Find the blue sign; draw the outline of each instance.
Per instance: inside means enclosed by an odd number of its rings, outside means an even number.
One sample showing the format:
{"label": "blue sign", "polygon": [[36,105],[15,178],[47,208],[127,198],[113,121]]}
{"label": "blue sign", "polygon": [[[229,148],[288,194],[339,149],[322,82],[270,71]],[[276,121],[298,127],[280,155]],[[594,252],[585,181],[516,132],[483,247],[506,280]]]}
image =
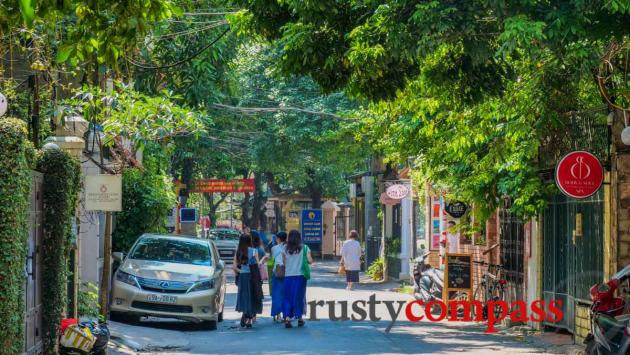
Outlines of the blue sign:
{"label": "blue sign", "polygon": [[180,222],[185,223],[191,223],[189,222],[196,223],[197,221],[197,209],[195,208],[181,208],[180,211]]}
{"label": "blue sign", "polygon": [[301,211],[301,231],[303,242],[306,243],[313,244],[322,243],[323,235],[322,209],[306,209]]}

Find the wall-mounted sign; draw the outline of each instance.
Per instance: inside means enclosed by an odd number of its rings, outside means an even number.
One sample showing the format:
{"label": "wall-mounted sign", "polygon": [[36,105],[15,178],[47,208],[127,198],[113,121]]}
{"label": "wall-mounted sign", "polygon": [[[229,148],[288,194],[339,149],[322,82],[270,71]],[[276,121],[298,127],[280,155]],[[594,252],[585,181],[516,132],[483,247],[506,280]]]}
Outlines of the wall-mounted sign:
{"label": "wall-mounted sign", "polygon": [[390,186],[386,188],[386,194],[389,198],[394,199],[400,200],[406,197],[409,193],[409,188],[406,186],[402,184],[396,184]]}
{"label": "wall-mounted sign", "polygon": [[561,159],[556,168],[556,184],[561,191],[568,196],[576,198],[585,198],[590,196],[597,192],[603,183],[604,173],[599,159],[589,152],[583,151],[575,151],[566,155]]}
{"label": "wall-mounted sign", "polygon": [[241,192],[243,193],[247,192],[251,193],[255,192],[255,179],[235,179],[231,180],[217,179],[204,179],[200,180],[195,180],[191,182],[190,192],[202,193],[200,192],[213,193]]}
{"label": "wall-mounted sign", "polygon": [[85,209],[89,211],[122,211],[122,175],[89,175],[85,177]]}
{"label": "wall-mounted sign", "polygon": [[318,244],[322,243],[323,234],[322,213],[322,209],[305,209],[301,211],[301,229],[302,239],[305,243],[314,244]]}
{"label": "wall-mounted sign", "polygon": [[430,234],[431,238],[430,245],[430,251],[440,251],[440,216],[441,206],[440,197],[432,196],[431,199],[431,230]]}
{"label": "wall-mounted sign", "polygon": [[180,222],[183,223],[196,223],[197,221],[197,209],[195,208],[181,208],[180,211]]}
{"label": "wall-mounted sign", "polygon": [[455,202],[448,203],[445,208],[447,213],[454,218],[461,218],[466,213],[467,209],[467,205],[463,202],[459,201],[455,201]]}

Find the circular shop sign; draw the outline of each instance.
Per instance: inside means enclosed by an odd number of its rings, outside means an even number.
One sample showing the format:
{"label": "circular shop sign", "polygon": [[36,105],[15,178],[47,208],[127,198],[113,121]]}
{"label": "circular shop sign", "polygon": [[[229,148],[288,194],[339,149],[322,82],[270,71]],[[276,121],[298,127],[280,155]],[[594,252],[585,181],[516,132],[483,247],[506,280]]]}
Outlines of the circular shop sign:
{"label": "circular shop sign", "polygon": [[409,191],[409,190],[405,185],[401,184],[394,184],[396,185],[389,186],[386,190],[386,195],[390,198],[399,200],[404,198],[408,195]]}
{"label": "circular shop sign", "polygon": [[603,169],[600,162],[597,157],[590,153],[585,151],[575,151],[568,154],[561,159],[556,168],[556,184],[561,191],[568,196],[576,198],[586,198],[596,193],[601,186],[603,181]]}
{"label": "circular shop sign", "polygon": [[459,201],[454,201],[456,202],[449,203],[447,204],[445,209],[448,214],[454,218],[460,218],[466,213],[467,209],[467,205],[463,202]]}

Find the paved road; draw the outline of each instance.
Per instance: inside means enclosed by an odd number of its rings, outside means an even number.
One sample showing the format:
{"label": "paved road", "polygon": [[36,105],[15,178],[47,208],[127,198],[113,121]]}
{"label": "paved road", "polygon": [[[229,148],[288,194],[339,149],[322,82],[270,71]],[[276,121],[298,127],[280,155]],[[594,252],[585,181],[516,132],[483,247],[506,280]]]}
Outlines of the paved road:
{"label": "paved road", "polygon": [[[298,353],[319,354],[323,353],[360,354],[386,353],[391,354],[425,353],[442,354],[462,353],[481,354],[521,354],[546,352],[567,353],[567,348],[550,347],[537,340],[510,335],[483,334],[483,324],[442,322],[423,322],[414,323],[407,321],[403,309],[398,320],[387,333],[386,328],[392,324],[387,307],[382,304],[375,306],[375,315],[383,319],[379,321],[331,321],[327,307],[318,308],[317,314],[321,321],[308,321],[304,328],[285,329],[281,324],[274,324],[269,316],[270,300],[266,298],[264,316],[259,318],[253,329],[241,329],[237,323],[241,316],[234,311],[236,289],[231,281],[228,289],[225,318],[216,331],[207,331],[191,323],[161,319],[145,319],[138,325],[112,323],[110,327],[119,344],[129,345],[111,352],[117,353],[189,354]],[[307,296],[308,301],[332,300],[353,302],[357,300],[368,301],[372,295],[379,301],[409,301],[411,296],[389,291],[397,284],[363,284],[353,291],[346,291],[344,282],[334,273],[336,265],[329,262],[315,265]],[[337,304],[336,316],[341,317],[341,305]]]}

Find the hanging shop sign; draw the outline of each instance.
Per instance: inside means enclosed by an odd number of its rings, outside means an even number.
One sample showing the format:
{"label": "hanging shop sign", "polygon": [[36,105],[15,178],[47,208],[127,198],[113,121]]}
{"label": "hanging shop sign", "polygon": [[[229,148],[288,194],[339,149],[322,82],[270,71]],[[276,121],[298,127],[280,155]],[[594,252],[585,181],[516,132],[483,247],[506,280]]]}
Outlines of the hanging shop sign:
{"label": "hanging shop sign", "polygon": [[89,211],[122,211],[122,175],[89,175],[85,177],[85,209]]}
{"label": "hanging shop sign", "polygon": [[400,200],[406,197],[409,193],[409,189],[406,185],[400,184],[395,184],[388,187],[387,188],[385,193],[389,198],[394,199]]}
{"label": "hanging shop sign", "polygon": [[597,157],[590,153],[585,151],[575,151],[566,155],[561,159],[556,168],[556,184],[561,191],[568,196],[576,198],[586,198],[597,192],[602,185],[604,176],[602,165]]}
{"label": "hanging shop sign", "polygon": [[467,205],[463,202],[459,201],[455,201],[455,202],[448,203],[445,208],[447,213],[454,218],[461,218],[466,213],[467,209]]}
{"label": "hanging shop sign", "polygon": [[402,201],[399,199],[390,198],[386,193],[381,193],[379,198],[379,202],[384,205],[395,205],[400,203]]}
{"label": "hanging shop sign", "polygon": [[206,192],[207,193],[226,193],[235,192],[246,193],[246,192],[253,193],[256,191],[254,179],[235,179],[231,180],[219,179],[204,179],[192,181],[189,192],[200,193]]}

